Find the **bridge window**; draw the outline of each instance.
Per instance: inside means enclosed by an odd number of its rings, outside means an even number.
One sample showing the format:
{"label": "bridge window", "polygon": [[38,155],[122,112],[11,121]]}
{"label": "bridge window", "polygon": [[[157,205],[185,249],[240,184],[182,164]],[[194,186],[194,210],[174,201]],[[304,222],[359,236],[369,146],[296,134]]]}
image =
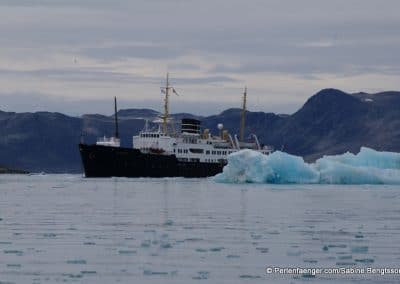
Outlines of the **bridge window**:
{"label": "bridge window", "polygon": [[191,153],[200,154],[201,154],[205,151],[202,149],[195,148],[191,148],[189,149]]}

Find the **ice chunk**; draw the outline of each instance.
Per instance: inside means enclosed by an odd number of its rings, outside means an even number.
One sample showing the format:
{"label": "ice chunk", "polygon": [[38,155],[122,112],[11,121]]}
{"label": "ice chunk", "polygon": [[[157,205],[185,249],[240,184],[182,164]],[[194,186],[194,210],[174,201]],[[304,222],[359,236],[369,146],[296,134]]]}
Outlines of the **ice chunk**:
{"label": "ice chunk", "polygon": [[329,156],[325,156],[317,161],[323,161],[336,162],[347,165],[357,167],[366,167],[382,169],[400,169],[400,153],[386,152],[380,152],[366,147],[362,147],[360,151],[357,155],[348,152],[341,155]]}
{"label": "ice chunk", "polygon": [[363,147],[357,155],[350,153],[332,156],[325,156],[312,164],[306,164],[302,158],[278,151],[266,156],[258,152],[246,149],[232,154],[228,156],[228,163],[224,168],[222,173],[214,177],[216,182],[239,183],[301,183],[352,184],[400,184],[400,153],[383,152],[379,152],[369,148]]}
{"label": "ice chunk", "polygon": [[228,156],[228,163],[224,168],[222,173],[215,176],[215,180],[221,182],[242,183],[246,182],[255,183],[317,183],[319,180],[319,173],[310,165],[305,163],[302,158],[278,151],[266,156],[256,151],[247,149],[232,154]]}

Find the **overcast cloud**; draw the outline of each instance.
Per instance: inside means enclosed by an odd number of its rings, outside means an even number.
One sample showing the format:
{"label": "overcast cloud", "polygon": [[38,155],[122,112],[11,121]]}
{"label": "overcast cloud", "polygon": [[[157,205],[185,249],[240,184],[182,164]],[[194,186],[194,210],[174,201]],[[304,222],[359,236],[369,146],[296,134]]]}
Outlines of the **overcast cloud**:
{"label": "overcast cloud", "polygon": [[226,0],[149,0],[145,1],[123,0],[0,0],[0,84],[1,110],[11,111],[48,110],[74,114],[98,112],[108,113],[105,106],[115,95],[120,97],[120,108],[147,107],[161,110],[160,87],[167,71],[171,73],[172,82],[182,95],[172,98],[171,111],[186,111],[201,114],[211,114],[239,104],[243,86],[248,85],[250,109],[290,113],[299,108],[307,98],[322,88],[335,87],[348,92],[394,90],[400,90],[400,34],[400,2],[396,0],[338,0],[334,1],[316,0],[252,0],[248,1]]}

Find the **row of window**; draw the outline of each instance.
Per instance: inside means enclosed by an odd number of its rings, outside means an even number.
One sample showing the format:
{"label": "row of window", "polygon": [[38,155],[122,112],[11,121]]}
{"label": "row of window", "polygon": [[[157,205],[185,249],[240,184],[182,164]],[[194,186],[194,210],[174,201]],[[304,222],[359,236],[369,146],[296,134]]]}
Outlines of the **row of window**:
{"label": "row of window", "polygon": [[[211,155],[225,155],[233,153],[235,151],[212,151],[206,150],[206,155],[210,155],[210,151],[211,153]],[[193,153],[203,153],[203,150],[201,149],[191,149],[189,150]],[[188,149],[177,149],[177,152],[180,153],[188,153]],[[176,149],[173,149],[174,153],[176,153]]]}
{"label": "row of window", "polygon": [[197,138],[184,138],[183,141],[184,143],[193,144],[197,144]]}
{"label": "row of window", "polygon": [[226,160],[222,159],[205,159],[205,162],[226,162]]}
{"label": "row of window", "polygon": [[159,138],[160,136],[159,134],[147,133],[143,133],[145,134],[140,134],[140,137],[149,138]]}
{"label": "row of window", "polygon": [[[211,151],[211,154],[214,155],[225,155],[233,153],[235,151]],[[210,151],[206,151],[206,154],[210,154]]]}
{"label": "row of window", "polygon": [[191,162],[200,162],[200,159],[196,158],[189,158],[191,159],[185,158],[180,158],[177,160],[186,162],[190,161]]}

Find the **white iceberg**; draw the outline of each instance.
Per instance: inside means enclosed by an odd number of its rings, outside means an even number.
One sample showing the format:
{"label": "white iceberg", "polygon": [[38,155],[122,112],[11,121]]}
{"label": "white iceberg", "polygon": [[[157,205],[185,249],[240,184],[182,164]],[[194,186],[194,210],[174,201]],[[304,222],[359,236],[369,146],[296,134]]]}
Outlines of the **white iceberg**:
{"label": "white iceberg", "polygon": [[341,155],[331,156],[325,156],[319,159],[315,163],[309,164],[304,162],[302,158],[278,151],[266,156],[258,152],[251,150],[243,150],[229,155],[228,160],[228,164],[224,167],[223,172],[215,176],[214,180],[218,182],[233,183],[266,183],[285,184],[289,183],[306,184],[314,184],[318,183],[327,184],[400,184],[400,153],[384,152],[379,152],[363,146],[358,154],[346,153]]}

